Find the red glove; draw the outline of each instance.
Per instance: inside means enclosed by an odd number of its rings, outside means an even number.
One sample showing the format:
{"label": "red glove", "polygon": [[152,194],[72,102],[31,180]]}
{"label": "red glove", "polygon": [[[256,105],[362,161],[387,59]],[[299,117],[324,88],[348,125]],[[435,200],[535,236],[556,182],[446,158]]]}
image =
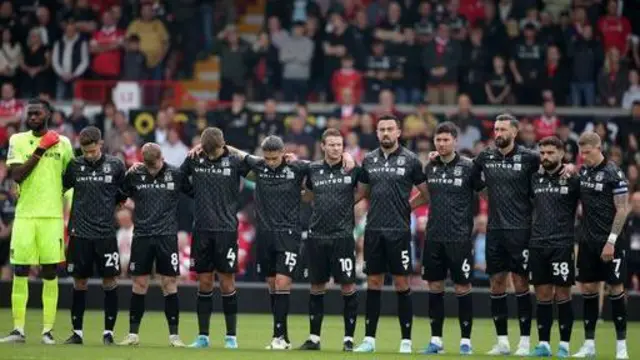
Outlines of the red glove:
{"label": "red glove", "polygon": [[60,141],[59,134],[53,130],[49,130],[41,139],[39,145],[39,147],[45,150],[49,149],[55,145]]}

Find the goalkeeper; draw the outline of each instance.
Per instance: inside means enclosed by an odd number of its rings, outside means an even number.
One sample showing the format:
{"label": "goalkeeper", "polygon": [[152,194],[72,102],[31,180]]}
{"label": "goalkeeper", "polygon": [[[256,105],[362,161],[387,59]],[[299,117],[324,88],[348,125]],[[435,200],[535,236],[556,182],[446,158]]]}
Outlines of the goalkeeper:
{"label": "goalkeeper", "polygon": [[42,343],[47,344],[55,344],[52,332],[56,316],[58,295],[57,265],[64,261],[63,187],[62,182],[63,173],[73,156],[73,150],[69,139],[47,128],[52,112],[52,107],[48,102],[38,99],[28,101],[26,125],[29,131],[13,134],[9,141],[8,165],[10,177],[19,184],[19,193],[10,247],[10,261],[14,268],[12,295],[12,309],[14,328],[9,335],[0,340],[4,343],[21,343],[25,341],[24,327],[28,295],[28,278],[30,266],[41,265],[40,273],[43,280],[42,300],[43,308],[43,324]]}

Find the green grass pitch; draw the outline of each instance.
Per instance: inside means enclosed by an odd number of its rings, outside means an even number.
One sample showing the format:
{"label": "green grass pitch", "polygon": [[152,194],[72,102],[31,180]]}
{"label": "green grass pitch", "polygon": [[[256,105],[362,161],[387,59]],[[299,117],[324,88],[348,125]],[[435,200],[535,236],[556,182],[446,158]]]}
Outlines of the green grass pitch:
{"label": "green grass pitch", "polygon": [[[324,321],[322,338],[323,352],[303,352],[299,351],[275,352],[263,350],[270,340],[271,330],[271,315],[240,314],[238,320],[238,338],[240,350],[224,350],[222,346],[225,327],[223,317],[217,313],[213,315],[211,327],[212,349],[169,349],[167,329],[163,312],[146,312],[140,331],[141,345],[135,348],[123,347],[104,347],[101,342],[103,317],[101,312],[88,312],[85,316],[85,346],[68,346],[63,345],[47,346],[40,344],[41,314],[40,310],[30,309],[27,314],[27,345],[0,345],[0,360],[150,360],[173,359],[183,360],[242,359],[345,359],[352,358],[391,359],[424,358],[425,355],[401,355],[397,353],[399,342],[399,327],[396,317],[381,317],[377,338],[377,354],[345,354],[340,351],[343,333],[342,319],[338,316],[327,316]],[[481,319],[474,322],[472,341],[476,355],[464,359],[479,359],[488,357],[482,355],[493,345],[495,337],[491,320]],[[614,359],[615,340],[612,322],[605,322],[598,325],[597,344],[600,359]],[[459,331],[457,319],[451,318],[445,321],[445,348],[447,354],[437,356],[451,359],[458,358]],[[308,321],[306,316],[297,315],[289,317],[289,332],[294,349],[308,337]],[[428,319],[415,317],[413,333],[414,351],[421,349],[428,342],[430,335]],[[196,314],[192,312],[182,312],[180,322],[181,337],[185,343],[191,342],[197,334]],[[640,336],[640,323],[630,323],[628,332],[630,359],[640,359],[640,345],[636,344]],[[54,334],[58,342],[63,342],[70,333],[69,311],[58,312],[57,325]],[[126,333],[128,325],[128,312],[120,312],[116,331],[116,340],[120,342]],[[583,341],[582,321],[575,323],[571,351],[576,351]],[[0,322],[2,335],[8,332],[12,322],[10,310],[0,309]],[[510,325],[512,349],[517,345],[518,337],[517,323],[512,318]],[[360,316],[356,333],[356,342],[361,341],[364,331],[364,318]],[[554,325],[552,348],[557,349],[557,321]],[[537,337],[532,337],[533,344]]]}

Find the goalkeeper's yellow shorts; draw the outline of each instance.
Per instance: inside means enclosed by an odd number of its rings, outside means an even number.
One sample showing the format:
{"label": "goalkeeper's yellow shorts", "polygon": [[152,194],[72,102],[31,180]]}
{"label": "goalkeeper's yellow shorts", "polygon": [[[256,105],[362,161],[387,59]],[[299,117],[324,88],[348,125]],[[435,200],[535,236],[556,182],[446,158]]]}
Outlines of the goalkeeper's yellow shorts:
{"label": "goalkeeper's yellow shorts", "polygon": [[64,220],[60,218],[15,218],[13,225],[10,247],[10,263],[16,265],[34,265],[57,264],[65,261],[64,226]]}

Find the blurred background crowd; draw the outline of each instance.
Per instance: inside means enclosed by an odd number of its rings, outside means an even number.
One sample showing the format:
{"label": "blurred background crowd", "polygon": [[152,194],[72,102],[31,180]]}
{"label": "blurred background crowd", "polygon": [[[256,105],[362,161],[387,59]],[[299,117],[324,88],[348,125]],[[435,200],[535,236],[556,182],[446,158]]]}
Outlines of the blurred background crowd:
{"label": "blurred background crowd", "polygon": [[[304,159],[320,159],[319,134],[328,127],[339,128],[346,138],[346,149],[358,160],[378,145],[374,125],[379,114],[392,113],[403,119],[402,143],[426,161],[436,124],[448,119],[460,126],[459,151],[472,157],[492,143],[492,116],[509,108],[521,119],[520,144],[533,149],[540,138],[557,133],[566,143],[566,161],[580,163],[575,139],[585,129],[600,133],[609,159],[623,167],[631,183],[633,209],[625,237],[630,256],[629,287],[640,288],[640,191],[640,96],[640,2],[617,0],[181,0],[5,0],[0,2],[0,154],[6,151],[9,136],[22,128],[23,100],[35,96],[51,99],[58,109],[50,125],[74,141],[80,130],[91,123],[102,129],[107,153],[120,156],[128,166],[140,160],[140,145],[149,140],[160,144],[167,162],[179,166],[206,126],[223,128],[227,142],[252,153],[265,135],[282,135],[289,151]],[[243,183],[243,210],[239,213],[240,275],[245,280],[256,280],[253,264],[254,240],[252,182]],[[4,164],[0,161],[0,265],[6,262],[15,197]],[[484,194],[479,194],[474,235],[476,280],[483,284],[487,202]],[[188,271],[191,221],[191,202],[185,198],[180,205],[180,240],[185,280],[194,278]],[[133,228],[131,213],[133,204],[129,203],[115,214],[125,270]],[[413,213],[414,259],[419,262],[429,210],[426,206]],[[123,82],[134,82],[143,88],[139,107],[121,106],[124,100],[111,90]],[[367,203],[358,206],[355,239],[360,260]],[[610,108],[595,115],[585,107]],[[308,220],[308,207],[301,214],[304,225]],[[521,105],[534,106],[520,114]]]}

